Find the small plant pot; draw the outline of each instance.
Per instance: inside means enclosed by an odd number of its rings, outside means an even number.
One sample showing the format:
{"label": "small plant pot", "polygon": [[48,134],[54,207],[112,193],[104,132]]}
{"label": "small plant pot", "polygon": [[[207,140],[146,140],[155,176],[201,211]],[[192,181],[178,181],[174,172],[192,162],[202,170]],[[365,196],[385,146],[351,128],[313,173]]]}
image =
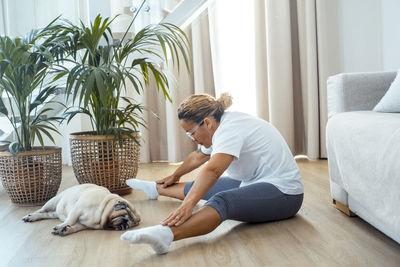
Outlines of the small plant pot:
{"label": "small plant pot", "polygon": [[[137,174],[140,154],[140,146],[128,137],[124,137],[122,147],[119,146],[118,142],[114,142],[114,136],[97,135],[93,132],[72,133],[70,140],[72,164],[75,175],[79,183],[93,183],[107,188],[113,193],[123,195],[131,192],[131,188],[126,185],[125,181],[131,178],[135,178]],[[140,134],[136,132],[135,137],[139,143],[140,138]]]}
{"label": "small plant pot", "polygon": [[36,147],[31,151],[21,152],[16,157],[4,149],[0,150],[0,175],[3,186],[13,203],[24,205],[42,205],[57,194],[61,182],[62,172],[62,163],[61,148],[49,147],[42,148]]}

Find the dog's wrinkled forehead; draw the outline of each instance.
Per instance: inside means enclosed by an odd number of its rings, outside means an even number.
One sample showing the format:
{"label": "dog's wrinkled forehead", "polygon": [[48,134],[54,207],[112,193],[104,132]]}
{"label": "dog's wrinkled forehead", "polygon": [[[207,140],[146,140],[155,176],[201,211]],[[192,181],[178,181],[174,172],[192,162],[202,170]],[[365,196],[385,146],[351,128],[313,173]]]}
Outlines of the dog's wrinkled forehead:
{"label": "dog's wrinkled forehead", "polygon": [[114,206],[114,211],[123,210],[121,209],[126,209],[127,207],[127,203],[122,201],[118,201]]}
{"label": "dog's wrinkled forehead", "polygon": [[109,218],[109,227],[116,230],[125,230],[133,226],[138,224],[138,222],[135,222],[132,211],[130,209],[127,203],[123,201],[119,201],[115,203],[113,212]]}

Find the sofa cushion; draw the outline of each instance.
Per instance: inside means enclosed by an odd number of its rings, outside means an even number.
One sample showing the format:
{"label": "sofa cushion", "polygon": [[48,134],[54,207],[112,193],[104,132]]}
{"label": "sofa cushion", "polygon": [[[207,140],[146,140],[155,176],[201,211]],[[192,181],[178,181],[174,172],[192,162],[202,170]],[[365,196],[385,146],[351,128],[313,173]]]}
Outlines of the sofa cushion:
{"label": "sofa cushion", "polygon": [[379,102],[374,108],[373,110],[377,112],[382,112],[395,113],[400,112],[400,72],[399,70],[395,79],[391,84],[388,90]]}

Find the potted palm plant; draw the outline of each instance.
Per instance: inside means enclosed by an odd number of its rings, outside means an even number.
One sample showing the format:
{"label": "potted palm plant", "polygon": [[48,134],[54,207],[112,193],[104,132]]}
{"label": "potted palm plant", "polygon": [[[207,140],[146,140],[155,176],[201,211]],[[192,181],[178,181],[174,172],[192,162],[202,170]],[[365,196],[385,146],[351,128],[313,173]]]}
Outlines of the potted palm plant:
{"label": "potted palm plant", "polygon": [[[55,80],[52,74],[52,66],[62,55],[56,41],[61,37],[57,33],[58,26],[55,22],[57,18],[42,30],[33,30],[23,37],[12,38],[7,36],[0,36],[0,113],[7,117],[12,126],[14,139],[10,141],[2,140],[9,145],[3,145],[0,149],[0,175],[3,186],[13,202],[19,204],[41,204],[56,195],[61,181],[61,148],[44,146],[44,137],[46,136],[54,143],[53,133],[58,133],[55,124],[60,118],[52,114],[53,108],[48,103],[56,88]],[[41,146],[34,147],[35,140],[39,141]]]}
{"label": "potted palm plant", "polygon": [[108,188],[113,192],[121,194],[130,192],[130,188],[125,184],[125,180],[136,176],[140,149],[138,127],[146,124],[143,118],[143,105],[134,99],[125,96],[126,90],[132,87],[140,95],[149,83],[150,79],[154,79],[158,91],[162,91],[164,97],[170,101],[167,74],[160,64],[172,57],[172,63],[179,67],[180,54],[184,60],[187,70],[189,70],[188,55],[188,40],[184,32],[172,24],[163,24],[149,25],[138,32],[131,38],[125,40],[126,32],[121,41],[114,43],[110,26],[113,20],[109,18],[102,19],[99,14],[89,27],[82,24],[78,26],[71,24],[67,27],[70,32],[72,43],[66,46],[77,48],[72,51],[74,66],[68,70],[66,93],[78,105],[67,110],[65,114],[68,122],[77,114],[86,114],[90,119],[93,131],[72,134],[70,141],[73,170],[80,183],[94,183]]}

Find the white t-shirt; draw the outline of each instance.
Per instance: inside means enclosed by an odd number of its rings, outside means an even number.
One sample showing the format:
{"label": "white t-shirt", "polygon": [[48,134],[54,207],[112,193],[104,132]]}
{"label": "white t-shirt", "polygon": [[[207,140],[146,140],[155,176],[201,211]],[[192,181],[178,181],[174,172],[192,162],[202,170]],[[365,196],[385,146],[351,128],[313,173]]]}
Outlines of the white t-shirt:
{"label": "white t-shirt", "polygon": [[242,181],[241,186],[262,182],[267,182],[273,184],[283,193],[293,195],[300,194],[304,192],[300,174],[298,167],[290,150],[285,141],[276,128],[269,123],[263,120],[247,114],[239,112],[225,112],[222,117],[219,125],[212,138],[212,146],[208,148],[201,146],[201,151],[205,154],[213,156],[218,153],[228,154],[234,156],[234,159],[226,171],[226,176],[236,180]]}

